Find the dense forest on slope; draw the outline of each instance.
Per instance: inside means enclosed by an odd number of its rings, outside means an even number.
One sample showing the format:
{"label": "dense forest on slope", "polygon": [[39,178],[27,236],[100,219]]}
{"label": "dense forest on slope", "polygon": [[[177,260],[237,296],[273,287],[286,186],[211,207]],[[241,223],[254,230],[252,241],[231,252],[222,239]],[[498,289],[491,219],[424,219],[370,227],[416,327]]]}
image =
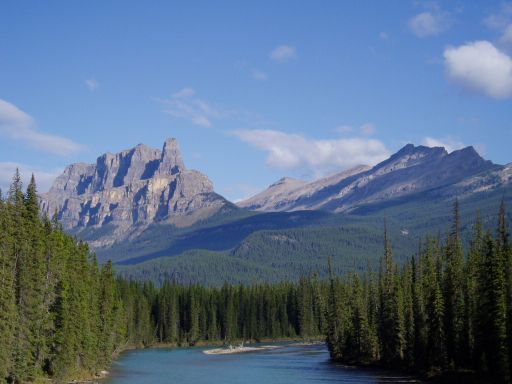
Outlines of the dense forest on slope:
{"label": "dense forest on slope", "polygon": [[467,372],[492,382],[510,382],[512,359],[512,255],[504,203],[500,210],[496,235],[484,230],[481,220],[477,219],[466,252],[463,246],[458,204],[455,204],[453,226],[445,242],[439,236],[425,240],[420,250],[401,266],[395,261],[387,229],[379,268],[365,268],[361,265],[338,277],[331,272],[329,279],[323,281],[307,271],[296,283],[261,284],[208,287],[195,284],[181,285],[177,274],[168,274],[159,288],[151,282],[139,282],[116,278],[110,261],[100,267],[86,244],[64,233],[58,221],[40,217],[34,178],[24,193],[17,173],[6,198],[0,198],[0,370],[0,377],[7,383],[31,382],[41,377],[64,379],[90,377],[109,366],[113,357],[124,348],[149,346],[158,343],[193,345],[201,341],[230,343],[239,340],[290,337],[314,338],[325,334],[333,358],[351,363],[378,364],[427,375],[451,372]]}
{"label": "dense forest on slope", "polygon": [[[416,252],[421,241],[430,234],[445,234],[450,228],[452,206],[454,197],[439,196],[434,190],[427,193],[388,201],[384,203],[361,207],[350,213],[334,214],[301,211],[288,213],[284,212],[259,214],[221,223],[213,219],[203,227],[182,229],[178,236],[175,229],[165,225],[153,226],[140,237],[140,243],[128,243],[114,247],[101,256],[115,256],[114,265],[117,272],[125,278],[153,282],[159,286],[172,274],[180,284],[198,283],[205,285],[220,286],[225,281],[235,284],[251,284],[255,281],[273,283],[285,280],[297,281],[302,275],[317,272],[321,279],[328,277],[327,259],[332,256],[332,266],[334,274],[345,274],[355,269],[364,270],[370,264],[373,269],[378,270],[382,244],[382,233],[383,223],[386,218],[396,261],[401,265]],[[460,198],[461,236],[464,247],[469,247],[475,221],[475,212],[480,209],[482,226],[486,229],[494,228],[501,199],[512,207],[512,188],[477,193]],[[146,247],[153,250],[148,254],[143,251]],[[508,211],[508,220],[512,218]]]}
{"label": "dense forest on slope", "polygon": [[15,383],[30,381],[44,375],[60,378],[69,377],[79,377],[90,372],[96,372],[110,364],[114,351],[123,341],[124,335],[123,308],[115,289],[116,283],[111,262],[100,267],[90,253],[87,244],[77,241],[63,232],[58,222],[41,219],[35,182],[33,177],[25,193],[22,192],[20,177],[17,172],[6,199],[0,200],[0,378]]}
{"label": "dense forest on slope", "polygon": [[[171,278],[159,290],[151,283],[131,282],[115,278],[111,261],[100,267],[86,244],[66,234],[56,220],[41,219],[34,177],[23,193],[20,176],[17,172],[6,198],[0,198],[0,380],[10,383],[32,382],[43,376],[58,380],[90,377],[109,366],[115,354],[127,347],[144,347],[158,342],[192,345],[201,340],[210,341],[280,337],[320,334],[320,327],[304,329],[304,311],[312,308],[312,297],[305,297],[305,291],[291,284],[243,286],[233,287],[226,284],[221,288],[205,288],[197,285],[179,286]],[[300,300],[306,300],[309,305],[299,307]],[[304,280],[309,287],[309,280]]]}
{"label": "dense forest on slope", "polygon": [[496,234],[483,230],[481,219],[477,219],[468,251],[464,250],[460,233],[459,202],[455,202],[453,227],[444,243],[437,237],[427,239],[419,252],[400,268],[394,260],[391,244],[385,229],[384,251],[378,272],[368,272],[362,276],[355,274],[341,278],[330,275],[326,314],[327,322],[326,333],[332,358],[353,363],[379,363],[387,367],[395,367],[425,374],[445,374],[449,372],[475,372],[480,380],[501,383],[510,382],[512,366],[512,252],[504,205],[500,209]]}
{"label": "dense forest on slope", "polygon": [[[152,281],[159,286],[172,275],[176,281],[182,284],[196,283],[211,286],[220,286],[226,281],[232,284],[252,284],[256,282],[276,283],[284,280],[297,281],[302,276],[317,273],[322,280],[328,277],[327,259],[333,256],[333,270],[338,274],[344,274],[353,270],[364,271],[370,265],[377,269],[382,246],[382,222],[379,226],[363,227],[346,225],[333,227],[300,228],[285,230],[259,231],[250,235],[238,246],[229,252],[201,250],[191,250],[177,256],[156,258],[136,265],[116,264],[115,268],[119,275],[127,279],[141,281]],[[400,254],[412,254],[417,248],[419,239],[402,235],[397,225],[394,231]]]}

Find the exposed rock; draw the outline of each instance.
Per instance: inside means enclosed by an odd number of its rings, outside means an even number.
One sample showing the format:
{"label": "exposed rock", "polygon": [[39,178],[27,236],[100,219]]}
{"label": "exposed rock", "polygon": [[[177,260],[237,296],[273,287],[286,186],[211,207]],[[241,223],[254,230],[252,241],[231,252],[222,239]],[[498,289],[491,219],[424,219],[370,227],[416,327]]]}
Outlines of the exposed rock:
{"label": "exposed rock", "polygon": [[[314,199],[318,198],[317,204],[323,201],[322,194],[315,195],[321,191],[325,192],[329,187],[335,185],[348,178],[370,169],[369,166],[361,165],[351,169],[308,183],[304,181],[295,179],[289,177],[285,177],[270,185],[269,188],[254,196],[237,204],[241,207],[253,210],[264,211],[284,211],[306,209],[312,209],[315,204]],[[309,198],[310,202],[306,202]]]}
{"label": "exposed rock", "polygon": [[308,209],[317,209],[338,212],[348,211],[358,206],[443,188],[443,194],[453,194],[475,192],[511,179],[509,169],[485,160],[470,146],[449,154],[443,147],[432,148],[408,144],[388,159],[372,167],[362,166],[308,183],[282,180],[272,185],[266,190],[247,200],[240,202],[239,206],[260,211],[290,211]]}
{"label": "exposed rock", "polygon": [[162,151],[140,144],[134,148],[115,154],[107,153],[99,157],[95,164],[71,164],[55,181],[49,192],[41,196],[41,210],[51,217],[56,211],[65,229],[77,232],[87,228],[97,230],[101,228],[108,228],[103,235],[96,236],[96,240],[89,243],[96,247],[108,245],[138,233],[154,222],[167,222],[179,226],[187,226],[210,216],[227,204],[226,200],[213,192],[213,183],[203,174],[197,171],[186,169],[178,143],[175,139],[166,139]]}

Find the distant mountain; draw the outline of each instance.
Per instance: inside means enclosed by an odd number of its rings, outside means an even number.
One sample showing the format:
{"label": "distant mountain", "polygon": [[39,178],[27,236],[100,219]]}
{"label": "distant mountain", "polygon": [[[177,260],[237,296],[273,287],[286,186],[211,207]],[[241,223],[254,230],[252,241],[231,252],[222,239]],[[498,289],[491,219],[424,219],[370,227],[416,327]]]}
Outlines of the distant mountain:
{"label": "distant mountain", "polygon": [[235,206],[214,192],[212,183],[206,175],[194,170],[188,170],[185,166],[178,143],[175,139],[166,139],[162,151],[142,144],[116,154],[107,153],[99,157],[95,164],[71,164],[55,181],[49,192],[41,196],[41,210],[50,216],[57,213],[65,229],[89,239],[94,248],[105,247],[128,238],[134,239],[152,223],[165,223],[180,227],[190,226],[219,212],[237,210]]}
{"label": "distant mountain", "polygon": [[141,144],[116,154],[107,153],[99,157],[95,164],[72,164],[57,178],[49,192],[41,196],[41,210],[51,216],[56,210],[66,230],[89,242],[101,261],[112,259],[121,273],[130,278],[160,281],[179,275],[182,283],[221,284],[225,279],[232,282],[275,281],[298,278],[302,274],[316,271],[326,277],[327,258],[333,256],[333,266],[340,274],[370,263],[377,267],[382,248],[382,232],[383,218],[387,218],[396,260],[403,260],[413,254],[426,234],[444,234],[450,226],[454,197],[460,200],[463,237],[471,232],[476,210],[481,210],[485,227],[494,228],[499,205],[502,198],[512,207],[512,163],[504,167],[485,160],[471,147],[449,153],[443,148],[407,145],[388,159],[372,167],[362,165],[346,171],[308,183],[300,180],[284,178],[273,184],[266,190],[236,206],[214,192],[212,182],[203,174],[186,168],[176,139],[167,139],[161,151]]}
{"label": "distant mountain", "polygon": [[257,195],[248,199],[238,203],[239,206],[247,209],[261,211],[291,211],[305,209],[315,209],[313,199],[319,202],[323,200],[322,191],[326,191],[329,186],[334,186],[351,177],[362,173],[372,167],[361,165],[349,170],[308,183],[304,181],[286,177],[279,180]]}
{"label": "distant mountain", "polygon": [[287,178],[282,179],[264,191],[249,199],[237,204],[241,207],[264,212],[277,211],[322,210],[333,212],[347,212],[362,206],[441,189],[443,194],[456,196],[462,193],[470,193],[489,188],[495,188],[510,181],[510,166],[504,167],[483,159],[472,146],[449,153],[444,148],[438,147],[432,148],[408,144],[388,159],[372,167],[360,166],[341,173],[308,183]]}

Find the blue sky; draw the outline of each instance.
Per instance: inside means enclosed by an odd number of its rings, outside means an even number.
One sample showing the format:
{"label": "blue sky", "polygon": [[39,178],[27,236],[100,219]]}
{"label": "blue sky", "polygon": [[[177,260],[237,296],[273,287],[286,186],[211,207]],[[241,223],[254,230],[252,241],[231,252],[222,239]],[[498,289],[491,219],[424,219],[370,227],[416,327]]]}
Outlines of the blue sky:
{"label": "blue sky", "polygon": [[233,200],[248,197],[283,176],[312,179],[362,163],[375,164],[407,143],[446,146],[450,150],[473,144],[483,156],[500,164],[512,161],[512,2],[333,1],[198,1],[176,2],[95,1],[85,2],[55,1],[3,1],[0,5],[0,188],[5,189],[17,165],[27,175],[34,171],[43,192],[67,163],[92,162],[102,153],[120,151],[141,142],[159,148],[167,136],[179,139],[187,166],[205,172],[215,183],[216,191]]}

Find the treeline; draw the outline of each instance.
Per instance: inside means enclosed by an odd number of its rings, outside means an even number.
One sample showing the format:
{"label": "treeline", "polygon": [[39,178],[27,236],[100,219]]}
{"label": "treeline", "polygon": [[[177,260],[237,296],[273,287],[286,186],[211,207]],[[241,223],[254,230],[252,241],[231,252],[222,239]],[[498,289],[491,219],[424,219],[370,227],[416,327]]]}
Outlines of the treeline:
{"label": "treeline", "polygon": [[498,227],[495,234],[483,230],[481,220],[477,219],[469,249],[464,251],[460,235],[459,206],[455,202],[453,225],[445,243],[434,237],[426,240],[418,254],[400,267],[395,263],[390,242],[385,230],[384,251],[379,271],[369,272],[362,276],[356,274],[343,278],[330,276],[327,304],[327,340],[332,358],[355,363],[379,363],[387,367],[394,367],[428,375],[470,371],[485,381],[504,383],[510,382],[512,365],[512,255],[504,204],[500,207]]}
{"label": "treeline", "polygon": [[461,240],[458,203],[455,204],[453,226],[444,243],[438,238],[427,239],[417,254],[400,267],[394,260],[391,245],[385,229],[384,251],[379,270],[336,277],[331,274],[327,281],[303,277],[296,283],[263,284],[247,286],[226,284],[218,288],[178,284],[172,275],[160,286],[116,278],[110,262],[100,267],[86,244],[64,233],[58,221],[40,217],[35,181],[33,177],[25,193],[17,172],[7,196],[0,196],[0,381],[11,383],[30,382],[42,377],[60,380],[90,377],[110,365],[116,353],[128,347],[143,347],[158,343],[177,345],[192,345],[202,342],[231,342],[291,337],[314,338],[325,334],[333,358],[351,363],[378,364],[423,374],[440,374],[451,371],[475,371],[480,377],[493,382],[510,382],[512,363],[512,256],[504,205],[500,208],[498,228],[495,235],[483,230],[481,222],[477,220],[469,249],[464,251]]}
{"label": "treeline", "polygon": [[33,176],[27,189],[23,193],[20,176],[17,171],[6,198],[0,193],[0,381],[11,383],[32,382],[42,377],[58,380],[88,378],[108,367],[116,353],[128,347],[142,347],[161,342],[179,345],[193,345],[199,341],[233,342],[237,340],[258,340],[262,338],[295,337],[299,335],[306,337],[321,335],[322,323],[317,318],[320,313],[320,282],[302,279],[299,285],[289,283],[246,287],[225,285],[221,288],[207,288],[197,285],[183,286],[167,281],[159,290],[151,283],[132,282],[115,277],[111,262],[100,267],[86,244],[66,234],[56,218],[51,220],[40,216],[36,185]]}
{"label": "treeline", "polygon": [[51,221],[40,217],[36,185],[33,177],[24,194],[20,177],[17,171],[6,199],[0,197],[0,379],[12,383],[28,382],[43,376],[58,378],[79,378],[97,372],[110,364],[115,349],[124,342],[126,332],[122,317],[123,306],[116,292],[116,281],[110,262],[100,268],[90,253],[87,245],[65,234],[56,220]]}
{"label": "treeline", "polygon": [[119,280],[119,292],[125,307],[129,344],[137,346],[146,346],[156,343],[163,343],[175,345],[194,345],[198,342],[214,342],[233,343],[237,341],[258,341],[265,338],[294,338],[299,336],[304,338],[321,337],[324,320],[321,289],[326,286],[316,280],[303,278],[298,284],[282,283],[275,285],[233,286],[226,284],[220,288],[209,288],[198,285],[183,286],[167,281],[160,289],[156,289],[152,283],[138,283]]}

